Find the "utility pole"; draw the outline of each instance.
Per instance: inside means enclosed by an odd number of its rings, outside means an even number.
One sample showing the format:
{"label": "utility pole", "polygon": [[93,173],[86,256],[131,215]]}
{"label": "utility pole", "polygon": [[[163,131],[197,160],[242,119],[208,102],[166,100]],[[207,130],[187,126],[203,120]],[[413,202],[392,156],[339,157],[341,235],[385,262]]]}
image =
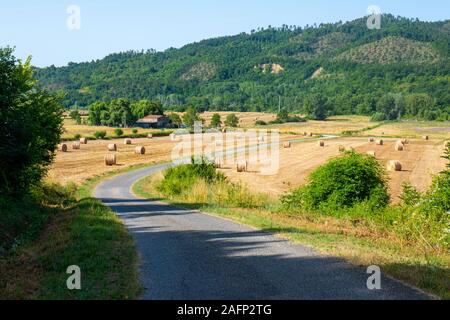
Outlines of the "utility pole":
{"label": "utility pole", "polygon": [[279,102],[278,113],[282,112],[281,111],[281,95],[279,95]]}

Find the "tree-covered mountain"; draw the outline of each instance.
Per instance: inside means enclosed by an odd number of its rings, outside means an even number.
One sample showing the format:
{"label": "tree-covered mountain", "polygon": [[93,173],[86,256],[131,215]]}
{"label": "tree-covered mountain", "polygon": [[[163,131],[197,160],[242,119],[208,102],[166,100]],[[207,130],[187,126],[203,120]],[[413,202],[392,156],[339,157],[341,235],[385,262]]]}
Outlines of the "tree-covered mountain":
{"label": "tree-covered mountain", "polygon": [[53,90],[64,90],[67,94],[63,104],[68,107],[85,107],[95,102],[121,98],[132,100],[160,99],[165,109],[183,110],[190,105],[195,106],[197,110],[274,111],[281,107],[291,112],[303,112],[306,106],[314,105],[318,101],[324,104],[328,114],[375,114],[378,119],[406,116],[430,119],[450,119],[450,20],[437,22],[426,22],[383,14],[381,30],[368,30],[365,18],[345,23],[323,24],[305,27],[285,26],[278,28],[271,27],[237,35],[206,40],[162,52],[151,50],[139,52],[132,51],[109,55],[103,59],[84,63],[71,63],[65,67],[50,67],[36,70],[36,76],[42,85]]}

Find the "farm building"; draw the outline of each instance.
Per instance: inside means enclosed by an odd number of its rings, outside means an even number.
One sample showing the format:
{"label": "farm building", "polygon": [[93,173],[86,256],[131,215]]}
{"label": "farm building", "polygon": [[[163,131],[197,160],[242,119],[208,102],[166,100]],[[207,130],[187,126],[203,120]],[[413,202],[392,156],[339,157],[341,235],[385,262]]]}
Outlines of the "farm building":
{"label": "farm building", "polygon": [[143,128],[164,128],[169,126],[170,124],[170,119],[167,117],[163,115],[149,115],[141,119],[136,122],[136,126]]}

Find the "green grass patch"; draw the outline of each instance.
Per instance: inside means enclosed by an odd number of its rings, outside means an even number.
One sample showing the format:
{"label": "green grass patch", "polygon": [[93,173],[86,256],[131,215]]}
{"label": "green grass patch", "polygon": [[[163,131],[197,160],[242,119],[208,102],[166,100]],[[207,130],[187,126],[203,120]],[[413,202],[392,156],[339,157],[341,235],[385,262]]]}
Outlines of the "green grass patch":
{"label": "green grass patch", "polygon": [[[64,196],[56,186],[49,186],[45,194],[54,200],[51,206],[49,199],[44,199],[43,194],[37,195],[44,200],[40,206],[26,204],[34,209],[31,213],[34,219],[43,220],[33,228],[33,232],[25,232],[18,244],[0,256],[0,299],[137,299],[142,291],[138,277],[138,256],[133,239],[113,211],[91,196],[93,190],[101,181],[116,174],[143,167],[142,165],[128,168],[91,179],[77,189],[71,189],[71,193]],[[76,265],[81,268],[81,290],[67,290],[66,281],[69,276],[66,272],[67,266]],[[45,212],[45,219],[36,214]]]}

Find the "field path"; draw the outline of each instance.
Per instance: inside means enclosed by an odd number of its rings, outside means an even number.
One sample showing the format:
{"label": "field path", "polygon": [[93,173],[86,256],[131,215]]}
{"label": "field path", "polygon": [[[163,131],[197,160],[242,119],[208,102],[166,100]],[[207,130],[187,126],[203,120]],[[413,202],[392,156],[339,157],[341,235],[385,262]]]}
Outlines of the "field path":
{"label": "field path", "polygon": [[366,284],[367,278],[366,269],[352,266],[340,259],[321,255],[306,246],[294,244],[270,234],[252,229],[233,222],[195,211],[182,209],[156,201],[139,199],[131,193],[131,187],[137,181],[151,174],[164,169],[168,165],[156,165],[151,167],[130,172],[105,181],[97,187],[95,195],[118,214],[135,239],[141,259],[141,280],[145,290],[143,299],[192,299],[196,300],[211,299],[417,299],[425,299],[429,297],[388,277],[382,277],[382,290],[368,291]]}

